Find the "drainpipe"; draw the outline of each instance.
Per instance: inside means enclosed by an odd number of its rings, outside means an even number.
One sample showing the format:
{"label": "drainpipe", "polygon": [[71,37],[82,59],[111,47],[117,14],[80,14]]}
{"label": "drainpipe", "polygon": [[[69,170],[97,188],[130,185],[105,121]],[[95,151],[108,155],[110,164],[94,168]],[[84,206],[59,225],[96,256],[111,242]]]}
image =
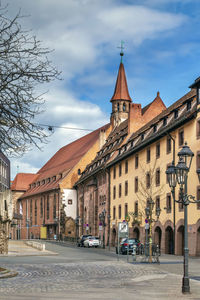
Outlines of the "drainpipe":
{"label": "drainpipe", "polygon": [[[176,228],[175,224],[176,220],[175,209],[175,187],[173,187],[172,193],[174,194],[173,201],[173,226],[174,224],[173,228],[174,226],[173,231],[173,253],[175,256],[175,228]],[[173,143],[173,158],[172,165],[173,163],[175,167],[175,140],[171,135],[171,134],[167,132],[168,137],[169,136]]]}

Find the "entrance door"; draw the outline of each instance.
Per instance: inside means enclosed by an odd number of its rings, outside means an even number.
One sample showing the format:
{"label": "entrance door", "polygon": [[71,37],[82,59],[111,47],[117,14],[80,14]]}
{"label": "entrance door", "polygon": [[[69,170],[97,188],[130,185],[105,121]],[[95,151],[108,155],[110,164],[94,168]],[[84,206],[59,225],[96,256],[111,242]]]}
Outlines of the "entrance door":
{"label": "entrance door", "polygon": [[165,231],[165,253],[168,254],[173,254],[173,249],[174,245],[173,238],[173,231],[171,227],[169,226],[168,226]]}
{"label": "entrance door", "polygon": [[114,228],[112,231],[112,246],[114,247],[116,244],[116,231]]}
{"label": "entrance door", "polygon": [[157,245],[159,245],[159,249],[161,249],[161,242],[162,232],[160,228],[160,227],[157,226],[154,233],[154,243]]}
{"label": "entrance door", "polygon": [[139,240],[140,234],[140,232],[138,228],[134,228],[133,233],[133,238],[135,238]]}
{"label": "entrance door", "polygon": [[200,226],[197,231],[197,244],[196,255],[199,256],[200,256]]}

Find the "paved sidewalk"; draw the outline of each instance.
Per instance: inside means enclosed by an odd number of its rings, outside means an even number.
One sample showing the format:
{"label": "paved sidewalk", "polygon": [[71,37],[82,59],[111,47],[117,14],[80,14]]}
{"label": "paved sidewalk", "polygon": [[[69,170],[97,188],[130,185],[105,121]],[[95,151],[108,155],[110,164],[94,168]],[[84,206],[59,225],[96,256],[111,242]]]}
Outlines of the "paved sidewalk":
{"label": "paved sidewalk", "polygon": [[53,255],[57,255],[57,253],[50,251],[46,250],[42,251],[34,248],[25,244],[25,242],[21,240],[17,241],[13,240],[9,240],[8,249],[8,254],[0,254],[0,256],[4,256],[2,257],[9,256],[36,256]]}

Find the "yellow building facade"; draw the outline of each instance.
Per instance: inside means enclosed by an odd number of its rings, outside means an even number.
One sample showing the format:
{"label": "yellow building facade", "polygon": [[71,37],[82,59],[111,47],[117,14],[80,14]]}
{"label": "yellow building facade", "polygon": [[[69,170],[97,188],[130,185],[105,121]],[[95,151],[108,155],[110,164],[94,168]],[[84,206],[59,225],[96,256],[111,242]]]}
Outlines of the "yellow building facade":
{"label": "yellow building facade", "polygon": [[[177,154],[186,142],[194,153],[194,156],[188,178],[188,194],[194,195],[196,199],[200,199],[200,185],[196,171],[200,168],[200,118],[199,105],[196,100],[196,90],[192,89],[191,91],[151,121],[134,133],[128,137],[124,144],[119,148],[116,157],[109,163],[110,173],[110,205],[111,219],[110,226],[111,238],[110,242],[114,245],[117,241],[117,233],[118,223],[123,221],[128,216],[130,217],[129,226],[129,236],[139,238],[141,242],[145,242],[145,209],[150,198],[154,201],[153,218],[156,220],[153,223],[153,242],[159,245],[163,253],[173,253],[175,248],[175,254],[183,254],[184,230],[184,212],[182,204],[176,202],[174,210],[174,204],[170,189],[167,180],[166,171],[167,167],[175,156],[175,165],[178,161]],[[188,205],[188,228],[189,250],[190,255],[200,255],[200,204],[196,203]],[[177,201],[179,198],[179,188],[177,185],[175,191]],[[156,207],[161,209],[158,221],[156,215]]]}

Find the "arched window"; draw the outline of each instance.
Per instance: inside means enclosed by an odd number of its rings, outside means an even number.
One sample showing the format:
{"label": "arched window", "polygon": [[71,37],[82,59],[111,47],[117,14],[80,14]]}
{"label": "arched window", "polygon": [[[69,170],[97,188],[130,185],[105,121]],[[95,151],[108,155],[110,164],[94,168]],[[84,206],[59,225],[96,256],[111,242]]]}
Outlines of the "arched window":
{"label": "arched window", "polygon": [[126,110],[126,105],[127,104],[123,103],[123,112],[127,111]]}
{"label": "arched window", "polygon": [[119,113],[119,103],[117,103],[117,110]]}

